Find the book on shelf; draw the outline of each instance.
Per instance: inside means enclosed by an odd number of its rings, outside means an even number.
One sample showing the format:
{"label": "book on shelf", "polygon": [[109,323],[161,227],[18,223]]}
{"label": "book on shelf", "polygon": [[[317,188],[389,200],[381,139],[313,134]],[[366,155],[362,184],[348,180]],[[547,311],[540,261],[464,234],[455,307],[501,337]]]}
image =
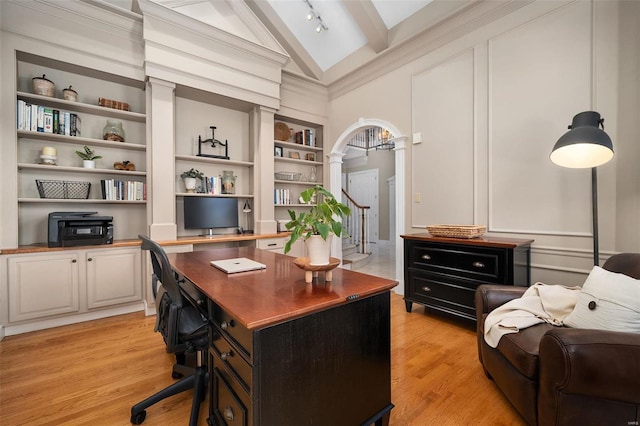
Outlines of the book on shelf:
{"label": "book on shelf", "polygon": [[212,176],[208,177],[202,177],[202,189],[204,193],[214,195],[218,195],[222,194],[222,180],[221,176]]}
{"label": "book on shelf", "polygon": [[40,105],[32,104],[18,98],[17,105],[17,129],[21,130],[57,134],[71,136],[81,136],[81,118],[77,114],[50,108]]}
{"label": "book on shelf", "polygon": [[280,189],[276,188],[274,191],[274,204],[277,205],[286,205],[291,204],[291,190],[287,189]]}
{"label": "book on shelf", "polygon": [[107,200],[139,201],[146,200],[146,183],[137,181],[122,181],[114,179],[102,179],[101,183],[102,199]]}

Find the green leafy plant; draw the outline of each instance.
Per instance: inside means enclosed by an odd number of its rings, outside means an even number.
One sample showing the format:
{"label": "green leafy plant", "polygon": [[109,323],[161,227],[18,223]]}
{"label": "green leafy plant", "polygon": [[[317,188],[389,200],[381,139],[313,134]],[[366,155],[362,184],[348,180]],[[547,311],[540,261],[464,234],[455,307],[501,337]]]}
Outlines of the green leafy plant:
{"label": "green leafy plant", "polygon": [[349,207],[335,199],[331,193],[320,185],[317,185],[302,192],[301,195],[303,202],[309,203],[316,199],[316,204],[312,206],[309,212],[302,212],[297,215],[295,211],[289,210],[289,214],[292,219],[284,225],[291,233],[289,240],[285,244],[284,252],[288,253],[291,249],[292,244],[300,238],[306,239],[313,235],[320,235],[325,241],[332,232],[338,237],[343,236],[348,236],[347,232],[342,226],[342,222],[337,218],[348,217],[351,212]]}
{"label": "green leafy plant", "polygon": [[86,144],[83,148],[83,151],[80,151],[76,150],[75,153],[83,160],[90,160],[90,161],[103,158],[99,155],[95,155],[95,152],[91,150]]}
{"label": "green leafy plant", "polygon": [[203,173],[196,169],[192,168],[188,171],[183,172],[180,176],[182,178],[193,178],[200,179],[204,177],[204,173]]}

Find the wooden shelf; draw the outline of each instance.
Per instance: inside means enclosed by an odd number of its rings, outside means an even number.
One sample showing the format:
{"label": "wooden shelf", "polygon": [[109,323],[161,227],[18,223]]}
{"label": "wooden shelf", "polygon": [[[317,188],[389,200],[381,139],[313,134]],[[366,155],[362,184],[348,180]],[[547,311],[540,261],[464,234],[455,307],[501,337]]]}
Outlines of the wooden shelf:
{"label": "wooden shelf", "polygon": [[185,161],[205,163],[212,164],[217,164],[238,166],[247,167],[253,167],[253,162],[233,160],[229,160],[214,158],[194,156],[184,155],[176,155],[175,158],[177,160],[181,160]]}
{"label": "wooden shelf", "polygon": [[291,163],[308,165],[315,166],[322,166],[323,164],[322,162],[305,160],[301,159],[296,159],[284,157],[274,157],[275,162],[280,162]]}
{"label": "wooden shelf", "polygon": [[93,199],[61,199],[39,198],[18,198],[18,203],[74,203],[103,204],[146,204],[147,200],[115,200]]}
{"label": "wooden shelf", "polygon": [[291,185],[298,185],[309,186],[322,185],[322,182],[299,181],[279,180],[274,180],[275,185],[276,184]]}
{"label": "wooden shelf", "polygon": [[303,204],[299,203],[293,204],[293,203],[291,204],[274,204],[274,207],[311,207],[316,205],[314,204]]}
{"label": "wooden shelf", "polygon": [[300,144],[289,142],[277,140],[274,140],[274,144],[281,146],[284,148],[290,149],[294,149],[306,151],[320,152],[324,149],[320,147],[310,146]]}
{"label": "wooden shelf", "polygon": [[64,100],[64,99],[38,95],[32,93],[17,91],[17,98],[34,103],[76,112],[86,113],[132,121],[145,123],[146,119],[146,114],[139,113],[108,108],[96,105]]}
{"label": "wooden shelf", "polygon": [[25,163],[18,163],[18,170],[30,170],[61,172],[87,173],[92,174],[111,175],[142,176],[146,176],[146,171],[128,171],[111,169],[89,168],[77,167],[63,166],[39,164]]}
{"label": "wooden shelf", "polygon": [[72,136],[49,133],[19,130],[17,132],[18,137],[27,139],[42,140],[61,143],[68,143],[80,145],[87,145],[104,147],[118,149],[145,151],[147,147],[143,144],[141,144],[122,142],[116,142],[99,139]]}
{"label": "wooden shelf", "polygon": [[195,193],[176,193],[176,197],[204,197],[227,198],[253,198],[253,195],[245,194],[215,194]]}

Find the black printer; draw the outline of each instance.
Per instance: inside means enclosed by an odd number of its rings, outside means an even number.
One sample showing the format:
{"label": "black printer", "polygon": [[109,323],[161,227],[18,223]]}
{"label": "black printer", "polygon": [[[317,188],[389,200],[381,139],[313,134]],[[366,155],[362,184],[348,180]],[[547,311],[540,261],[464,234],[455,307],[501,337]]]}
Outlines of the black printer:
{"label": "black printer", "polygon": [[53,212],[48,214],[48,247],[64,247],[88,245],[93,245],[112,244],[113,240],[113,216],[96,216],[98,212]]}

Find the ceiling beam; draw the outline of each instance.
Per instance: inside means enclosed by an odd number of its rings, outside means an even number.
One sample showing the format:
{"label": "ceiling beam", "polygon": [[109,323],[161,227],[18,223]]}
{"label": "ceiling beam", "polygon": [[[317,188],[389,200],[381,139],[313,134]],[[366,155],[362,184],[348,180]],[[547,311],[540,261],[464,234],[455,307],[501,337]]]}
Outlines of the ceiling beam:
{"label": "ceiling beam", "polygon": [[263,23],[271,33],[282,46],[305,75],[318,80],[322,80],[323,72],[317,64],[304,48],[275,11],[268,2],[257,0],[244,0],[247,5]]}
{"label": "ceiling beam", "polygon": [[369,44],[377,54],[389,47],[388,40],[388,31],[384,23],[371,0],[361,0],[359,1],[341,0],[345,7],[358,25],[360,29],[366,37]]}

